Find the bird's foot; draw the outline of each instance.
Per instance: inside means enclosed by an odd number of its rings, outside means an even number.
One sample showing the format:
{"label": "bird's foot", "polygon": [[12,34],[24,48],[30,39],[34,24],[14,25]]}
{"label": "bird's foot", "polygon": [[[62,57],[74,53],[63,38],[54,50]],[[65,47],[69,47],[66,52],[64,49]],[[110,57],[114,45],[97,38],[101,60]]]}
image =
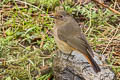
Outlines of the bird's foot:
{"label": "bird's foot", "polygon": [[67,58],[68,61],[70,59],[68,58],[73,59],[75,55],[69,54]]}

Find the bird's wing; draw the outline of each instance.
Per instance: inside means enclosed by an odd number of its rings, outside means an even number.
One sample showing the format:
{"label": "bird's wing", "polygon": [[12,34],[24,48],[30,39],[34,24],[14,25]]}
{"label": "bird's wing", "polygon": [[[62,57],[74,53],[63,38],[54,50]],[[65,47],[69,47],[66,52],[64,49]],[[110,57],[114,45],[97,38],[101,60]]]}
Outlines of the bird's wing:
{"label": "bird's wing", "polygon": [[79,52],[83,53],[87,55],[89,53],[92,57],[93,55],[93,54],[92,50],[87,41],[84,35],[85,34],[77,34],[79,33],[78,29],[80,28],[77,29],[72,27],[72,24],[71,26],[69,25],[71,27],[64,27],[58,28],[57,32],[59,39],[65,42],[70,46],[75,49],[81,51]]}
{"label": "bird's wing", "polygon": [[85,47],[86,45],[89,52],[92,56],[94,56],[93,51],[88,42],[84,34],[82,32],[80,38],[81,39],[84,41],[85,45]]}

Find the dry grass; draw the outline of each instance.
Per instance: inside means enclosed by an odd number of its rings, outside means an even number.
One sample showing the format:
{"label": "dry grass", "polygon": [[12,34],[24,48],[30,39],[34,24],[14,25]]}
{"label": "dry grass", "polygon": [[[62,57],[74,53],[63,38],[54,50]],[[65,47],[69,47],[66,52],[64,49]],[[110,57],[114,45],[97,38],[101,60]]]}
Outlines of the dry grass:
{"label": "dry grass", "polygon": [[[0,28],[0,78],[4,80],[45,80],[50,77],[51,73],[52,73],[51,70],[47,73],[42,74],[42,71],[52,66],[52,56],[54,56],[54,52],[57,48],[54,41],[52,34],[51,36],[51,31],[54,24],[54,20],[48,17],[50,16],[47,16],[53,12],[54,12],[54,8],[60,4],[58,0],[41,0],[37,2],[39,0],[25,0],[28,2],[22,1],[15,0],[17,1],[2,0],[0,4],[0,23],[1,21]],[[70,2],[62,4],[67,12],[68,12],[74,15],[75,19],[77,20],[79,24],[84,24],[85,27],[83,29],[87,36],[89,41],[90,41],[93,48],[97,53],[105,55],[108,63],[108,66],[111,66],[117,76],[117,79],[120,79],[120,55],[119,57],[120,51],[120,15],[117,15],[111,12],[110,10],[97,6],[92,2],[88,4],[83,6],[79,6],[79,5],[74,6],[75,4]],[[112,9],[113,7],[117,10],[119,10],[117,4],[111,4]]]}

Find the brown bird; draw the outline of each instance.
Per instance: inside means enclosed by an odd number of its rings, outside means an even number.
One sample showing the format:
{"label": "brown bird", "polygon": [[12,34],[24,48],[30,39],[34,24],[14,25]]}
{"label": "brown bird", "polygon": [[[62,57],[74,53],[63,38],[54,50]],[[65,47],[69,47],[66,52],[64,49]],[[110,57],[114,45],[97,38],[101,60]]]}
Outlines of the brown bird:
{"label": "brown bird", "polygon": [[54,16],[55,18],[55,25],[53,31],[54,31],[53,33],[55,40],[56,43],[59,49],[64,53],[69,54],[73,52],[71,51],[78,51],[84,55],[87,59],[89,63],[93,66],[93,68],[96,73],[101,71],[100,68],[93,58],[94,54],[93,56],[93,52],[85,37],[85,36],[82,31],[80,27],[73,17],[68,14],[63,10],[57,10]]}

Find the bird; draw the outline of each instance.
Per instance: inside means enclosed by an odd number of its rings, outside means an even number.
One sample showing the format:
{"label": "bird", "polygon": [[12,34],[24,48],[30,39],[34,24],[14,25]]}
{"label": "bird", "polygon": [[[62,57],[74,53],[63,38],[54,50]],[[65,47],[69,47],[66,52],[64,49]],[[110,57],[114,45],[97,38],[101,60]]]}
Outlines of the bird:
{"label": "bird", "polygon": [[88,42],[81,28],[74,18],[64,10],[56,10],[56,11],[53,16],[55,19],[55,24],[53,28],[53,33],[54,39],[57,45],[59,50],[66,54],[70,54],[74,51],[78,51],[78,52],[83,54],[88,61],[88,63],[90,63],[92,65],[93,69],[96,73],[100,72],[101,70],[99,66],[93,58],[94,56],[93,51]]}

